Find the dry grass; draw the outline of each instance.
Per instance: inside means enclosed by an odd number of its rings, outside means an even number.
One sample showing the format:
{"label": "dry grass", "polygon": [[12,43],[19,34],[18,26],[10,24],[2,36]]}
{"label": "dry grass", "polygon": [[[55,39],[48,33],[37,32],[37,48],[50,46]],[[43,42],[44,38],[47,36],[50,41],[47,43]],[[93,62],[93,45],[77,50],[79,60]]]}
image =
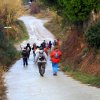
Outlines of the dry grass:
{"label": "dry grass", "polygon": [[11,24],[12,22],[13,24],[13,20],[14,21],[22,14],[23,10],[21,9],[23,9],[21,4],[21,0],[9,0],[11,1],[7,0],[3,0],[5,1],[1,1],[0,4],[0,18],[1,22],[5,23],[7,25]]}
{"label": "dry grass", "polygon": [[[24,15],[24,7],[20,4],[22,4],[21,1],[22,0],[9,0],[11,1],[7,0],[4,0],[0,2],[0,23],[1,27],[4,26],[2,27],[9,26],[13,28],[9,29],[4,29],[4,34],[5,32],[6,36],[10,37],[8,36],[10,35],[12,30],[14,30],[16,31],[13,33],[21,33],[17,31],[15,30],[17,30],[19,29],[16,29],[17,27],[15,29],[14,24],[18,17],[22,15],[23,13]],[[12,35],[15,36],[15,34]]]}
{"label": "dry grass", "polygon": [[40,18],[50,18],[55,16],[55,13],[53,11],[49,11],[48,9],[44,10],[41,10],[40,13],[34,14],[35,17]]}
{"label": "dry grass", "polygon": [[2,76],[2,75],[4,72],[3,68],[4,67],[0,66],[0,100],[7,100],[5,93],[6,91],[6,87],[4,85],[4,80]]}
{"label": "dry grass", "polygon": [[50,19],[51,17],[51,20],[47,23],[45,25],[46,28],[53,33],[55,37],[61,40],[64,40],[65,36],[65,32],[67,36],[67,26],[63,27],[62,26],[62,18],[60,16],[56,15],[56,13],[52,11],[51,12],[50,10],[48,15]]}

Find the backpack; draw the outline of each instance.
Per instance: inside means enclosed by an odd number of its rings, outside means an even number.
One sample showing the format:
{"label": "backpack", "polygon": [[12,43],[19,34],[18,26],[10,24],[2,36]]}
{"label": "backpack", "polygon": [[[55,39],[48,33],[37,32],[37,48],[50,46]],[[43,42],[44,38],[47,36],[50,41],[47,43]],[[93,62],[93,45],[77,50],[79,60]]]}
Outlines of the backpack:
{"label": "backpack", "polygon": [[22,51],[22,56],[26,58],[27,56],[27,51],[25,50]]}
{"label": "backpack", "polygon": [[30,47],[27,47],[27,52],[30,52]]}
{"label": "backpack", "polygon": [[56,50],[54,57],[54,58],[58,59],[56,58],[59,58],[58,52]]}
{"label": "backpack", "polygon": [[45,56],[44,56],[43,52],[39,52],[39,60],[41,61],[45,60]]}

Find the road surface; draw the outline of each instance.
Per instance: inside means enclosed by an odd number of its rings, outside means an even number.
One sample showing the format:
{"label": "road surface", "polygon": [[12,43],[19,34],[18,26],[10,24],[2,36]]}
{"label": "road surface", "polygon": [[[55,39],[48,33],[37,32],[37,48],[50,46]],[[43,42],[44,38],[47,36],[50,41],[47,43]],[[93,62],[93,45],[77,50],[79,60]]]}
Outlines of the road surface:
{"label": "road surface", "polygon": [[[46,66],[46,71],[44,77],[41,77],[39,74],[38,70],[37,65],[35,65],[33,61],[33,56],[31,51],[31,55],[29,59],[29,64],[27,68],[23,67],[23,64],[22,59],[18,60],[15,64],[13,64],[11,68],[4,76],[6,84],[5,84],[7,88],[7,96],[8,100],[100,100],[100,89],[95,87],[88,86],[84,84],[82,84],[78,81],[77,81],[66,75],[64,75],[64,73],[60,71],[58,72],[58,76],[53,76],[52,73],[52,67],[49,58]],[[34,42],[38,44],[38,45],[44,40],[49,41],[49,40],[53,41],[54,40],[54,36],[42,25],[47,21],[45,20],[36,19],[35,17],[28,16],[24,16],[20,18],[25,24],[29,33],[30,38],[28,39],[30,40],[25,41],[22,43],[21,44],[22,47],[26,45],[28,42],[32,45]],[[20,46],[16,47],[20,50]]]}

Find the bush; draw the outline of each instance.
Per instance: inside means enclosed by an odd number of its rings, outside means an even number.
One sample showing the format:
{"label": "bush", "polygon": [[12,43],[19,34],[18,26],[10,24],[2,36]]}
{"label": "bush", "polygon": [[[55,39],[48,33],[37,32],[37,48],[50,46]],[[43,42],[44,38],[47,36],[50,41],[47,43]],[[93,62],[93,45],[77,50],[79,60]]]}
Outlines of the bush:
{"label": "bush", "polygon": [[[16,37],[15,35],[15,37],[11,37],[11,36],[10,34],[10,39],[8,40],[5,35],[4,30],[5,29],[1,28],[0,33],[0,65],[7,66],[8,66],[14,62],[14,61],[20,57],[20,53],[18,52],[17,51],[15,47],[12,45],[15,43],[23,40],[28,38],[28,35],[24,25],[22,21],[17,21],[13,24],[15,24],[15,28],[16,27],[20,30],[17,32],[21,33],[17,36],[17,40]],[[10,32],[15,33],[13,31]]]}
{"label": "bush", "polygon": [[18,58],[19,54],[14,47],[4,36],[2,31],[0,31],[0,64],[6,66],[10,65],[14,60]]}
{"label": "bush", "polygon": [[51,7],[56,9],[58,15],[62,16],[63,17],[65,21],[72,23],[77,24],[81,22],[82,23],[87,20],[90,16],[92,10],[95,9],[99,11],[100,9],[98,0],[42,0],[43,2],[47,4]]}
{"label": "bush", "polygon": [[86,39],[86,40],[91,47],[96,48],[100,48],[100,21],[98,22],[94,25],[90,27],[90,29],[85,33]]}
{"label": "bush", "polygon": [[22,15],[24,13],[24,9],[22,5],[21,4],[21,0],[9,0],[11,1],[7,0],[3,0],[5,1],[1,1],[0,4],[0,28],[2,24],[2,27],[8,26],[12,27],[10,29],[4,28],[3,27],[4,33],[5,33],[7,38],[10,39],[10,37],[14,37],[13,38],[18,36],[20,33],[18,28],[17,28],[15,23],[18,17]]}

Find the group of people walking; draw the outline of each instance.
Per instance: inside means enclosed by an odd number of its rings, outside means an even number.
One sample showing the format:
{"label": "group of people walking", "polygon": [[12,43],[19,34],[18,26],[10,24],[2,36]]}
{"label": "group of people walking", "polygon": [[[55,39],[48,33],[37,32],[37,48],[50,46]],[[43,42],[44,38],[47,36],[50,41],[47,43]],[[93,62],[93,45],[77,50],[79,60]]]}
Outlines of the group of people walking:
{"label": "group of people walking", "polygon": [[58,39],[56,40],[53,41],[55,42],[48,41],[50,42],[46,42],[45,40],[39,45],[41,46],[37,46],[35,42],[32,47],[31,47],[29,43],[27,43],[27,44],[24,48],[21,53],[22,55],[23,60],[23,64],[24,66],[28,66],[28,60],[30,56],[30,52],[32,51],[33,53],[34,63],[38,65],[39,72],[42,77],[43,77],[43,76],[45,72],[45,68],[47,61],[49,55],[50,57],[50,59],[52,63],[53,75],[56,76],[58,71],[58,64],[60,60],[62,54],[60,50],[59,49],[60,43]]}

